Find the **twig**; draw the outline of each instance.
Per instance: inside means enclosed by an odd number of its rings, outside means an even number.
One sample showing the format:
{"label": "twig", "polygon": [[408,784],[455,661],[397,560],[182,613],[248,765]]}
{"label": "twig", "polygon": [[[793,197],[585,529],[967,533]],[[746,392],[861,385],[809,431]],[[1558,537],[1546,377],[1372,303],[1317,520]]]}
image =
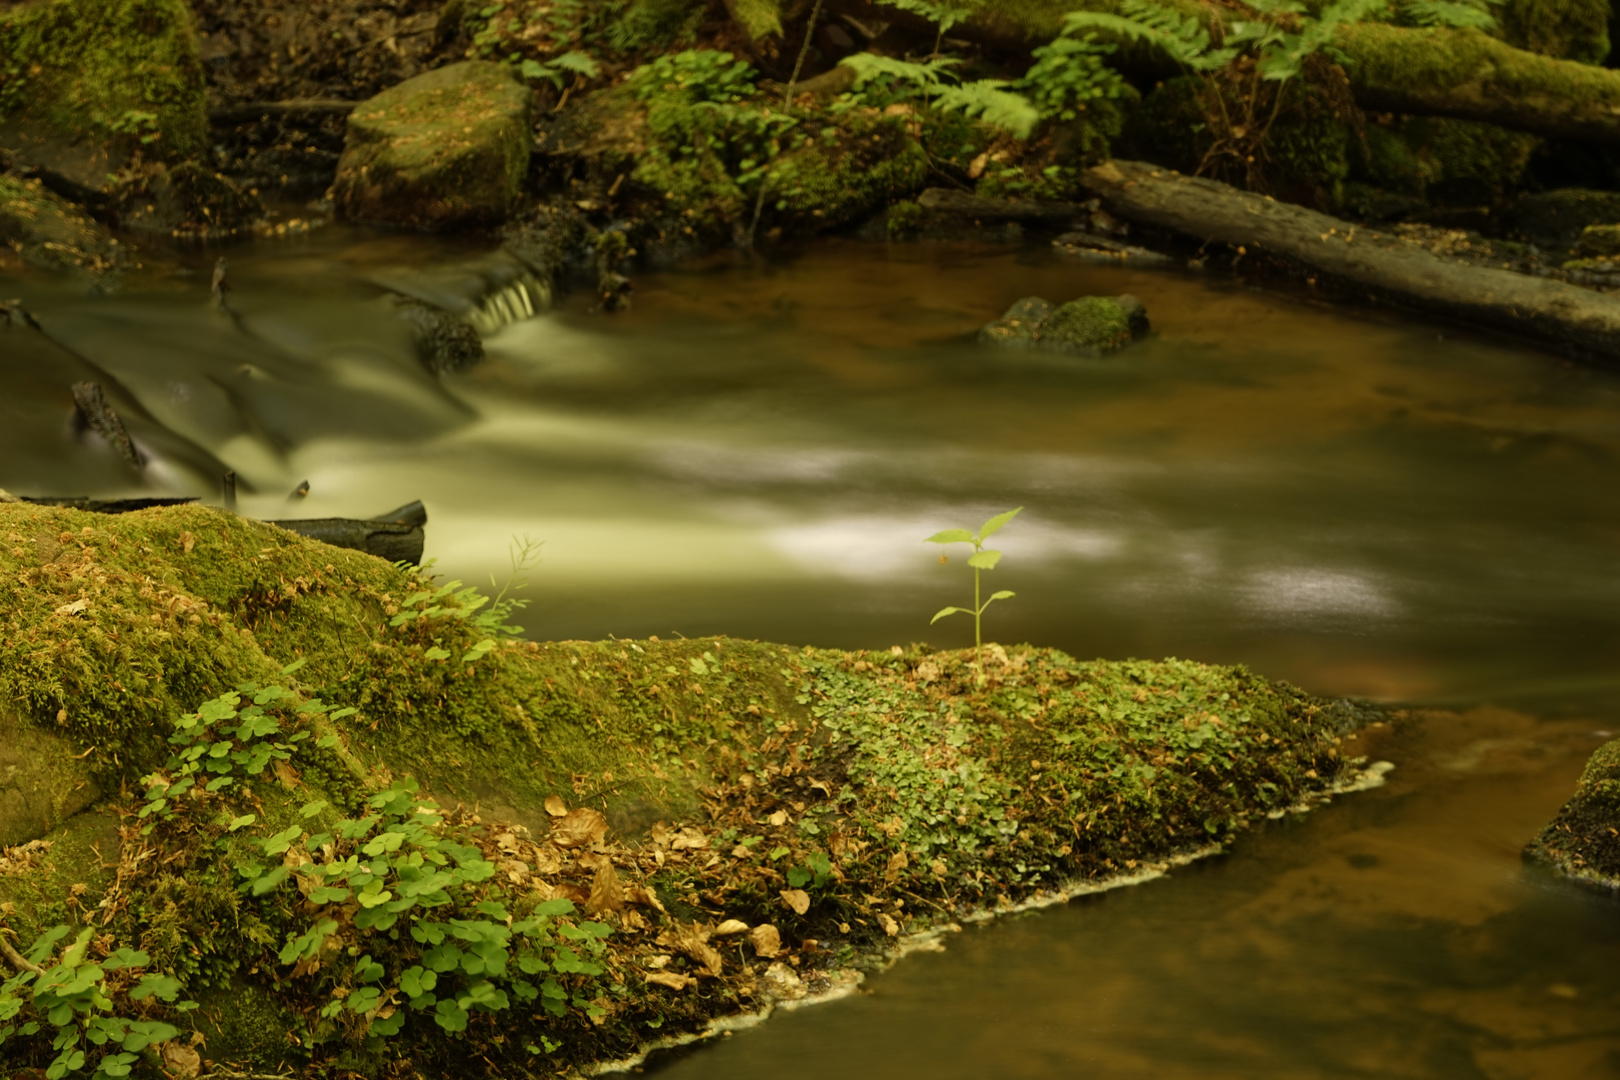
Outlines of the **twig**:
{"label": "twig", "polygon": [[[797,82],[811,45],[813,32],[822,10],[823,0],[816,0],[807,25],[804,39],[788,83],[784,90],[783,111],[791,115],[792,109],[793,91]],[[761,169],[760,184],[752,219],[747,236],[747,248],[752,249],[764,202],[768,176],[768,166]]]}
{"label": "twig", "polygon": [[5,935],[10,932],[8,927],[0,919],[0,955],[15,971],[31,973],[37,976],[42,976],[46,973],[39,965],[35,964],[17,952],[10,944]]}

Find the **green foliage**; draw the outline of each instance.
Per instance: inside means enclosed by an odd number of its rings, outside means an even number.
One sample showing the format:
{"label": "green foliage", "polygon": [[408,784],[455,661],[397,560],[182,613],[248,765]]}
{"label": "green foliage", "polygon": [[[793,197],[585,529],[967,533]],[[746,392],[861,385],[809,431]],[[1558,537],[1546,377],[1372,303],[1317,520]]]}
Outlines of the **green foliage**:
{"label": "green foliage", "polygon": [[1005,80],[986,79],[964,83],[956,80],[947,70],[959,62],[953,58],[936,57],[918,63],[862,52],[845,58],[841,63],[855,71],[854,87],[858,90],[869,87],[882,97],[884,104],[909,98],[943,111],[957,111],[1001,128],[1021,139],[1027,138],[1041,115],[1028,99],[1010,89],[1014,84]]}
{"label": "green foliage", "polygon": [[589,55],[576,50],[557,56],[545,61],[517,58],[519,72],[522,78],[529,81],[548,80],[559,90],[567,73],[575,73],[588,79],[597,77],[601,68]]}
{"label": "green foliage", "polygon": [[1401,22],[1420,27],[1476,28],[1489,31],[1497,27],[1497,19],[1491,9],[1503,0],[1403,0],[1396,6]]}
{"label": "green foliage", "polygon": [[984,0],[878,0],[882,4],[923,17],[936,25],[941,37],[952,28],[970,17],[983,6]]}
{"label": "green foliage", "polygon": [[690,50],[659,57],[633,71],[627,82],[636,96],[644,102],[674,99],[690,104],[732,105],[745,101],[756,94],[756,72],[747,62],[734,57],[731,53],[705,49]]}
{"label": "green foliage", "polygon": [[[146,953],[121,947],[97,962],[89,958],[93,929],[85,926],[52,963],[56,945],[72,932],[67,925],[57,925],[40,936],[27,951],[26,960],[43,968],[43,972],[21,971],[0,985],[0,1047],[9,1042],[21,1044],[47,1034],[54,1057],[44,1071],[48,1080],[84,1075],[93,1080],[117,1080],[130,1074],[142,1049],[176,1037],[180,1030],[167,1022],[117,1015],[153,998],[183,1012],[196,1007],[194,1002],[179,1002],[180,983],[160,973],[143,973],[131,979],[151,962]],[[12,1053],[0,1048],[0,1054],[12,1058]]]}
{"label": "green foliage", "polygon": [[1128,89],[1121,76],[1103,62],[1103,58],[1114,53],[1117,46],[1097,43],[1095,34],[1089,32],[1081,36],[1060,36],[1049,44],[1035,48],[1031,53],[1035,61],[1018,85],[1027,90],[1041,118],[1075,121],[1090,102],[1123,97]]}
{"label": "green foliage", "polygon": [[982,614],[992,602],[1013,597],[1012,591],[998,591],[981,602],[981,572],[995,569],[1001,558],[1001,551],[983,549],[983,543],[1002,528],[1021,511],[1021,507],[994,516],[983,524],[977,535],[963,529],[949,529],[935,534],[924,541],[938,544],[967,543],[972,545],[975,553],[967,559],[974,572],[974,599],[972,608],[948,607],[936,613],[930,624],[955,613],[970,614],[974,618],[976,655],[982,648]]}

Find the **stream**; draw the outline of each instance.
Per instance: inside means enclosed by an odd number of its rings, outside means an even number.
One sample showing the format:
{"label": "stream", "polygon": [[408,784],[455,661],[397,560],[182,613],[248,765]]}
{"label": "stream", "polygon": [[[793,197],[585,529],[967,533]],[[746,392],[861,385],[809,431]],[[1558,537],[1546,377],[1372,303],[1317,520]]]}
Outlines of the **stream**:
{"label": "stream", "polygon": [[[242,477],[241,512],[261,517],[367,516],[421,498],[436,572],[482,585],[505,579],[512,537],[544,542],[519,621],[537,638],[718,634],[845,648],[972,644],[967,620],[927,621],[972,593],[962,547],[942,553],[925,536],[1025,506],[996,541],[1006,555],[990,584],[1018,593],[986,613],[986,637],[1055,646],[1082,657],[1174,656],[1247,665],[1312,690],[1411,704],[1412,722],[1366,732],[1355,751],[1396,765],[1386,786],[1250,832],[1230,852],[1151,883],[969,928],[869,981],[864,992],[650,1063],[646,1071],[676,1077],[1390,1077],[1576,1080],[1620,1076],[1620,925],[1613,903],[1522,866],[1519,851],[1571,792],[1587,755],[1620,726],[1620,577],[1611,572],[1620,538],[1620,379],[1504,341],[1387,312],[1348,311],[1218,278],[1065,262],[1046,249],[825,241],[765,266],[729,254],[639,279],[630,311],[602,316],[584,294],[489,334],[485,363],[441,380],[424,372],[382,286],[467,292],[455,269],[482,252],[464,242],[334,227],[229,249],[234,316],[207,300],[215,251],[154,252],[121,290],[105,295],[0,267],[0,298],[19,297],[50,336],[0,327],[0,488],[22,495],[200,494],[216,501],[219,465]],[[984,350],[971,335],[1017,298],[1127,293],[1145,302],[1155,335],[1106,361]],[[99,438],[75,431],[69,385],[92,365],[140,404],[130,428],[152,459],[145,491]]]}

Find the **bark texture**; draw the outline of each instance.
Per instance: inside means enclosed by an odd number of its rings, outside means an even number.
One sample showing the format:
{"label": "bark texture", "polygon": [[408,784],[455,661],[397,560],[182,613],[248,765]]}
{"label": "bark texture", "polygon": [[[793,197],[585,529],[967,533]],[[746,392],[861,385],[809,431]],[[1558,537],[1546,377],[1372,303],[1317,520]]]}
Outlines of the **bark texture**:
{"label": "bark texture", "polygon": [[1546,279],[1452,263],[1402,239],[1357,226],[1311,210],[1141,162],[1111,161],[1086,171],[1082,180],[1109,210],[1123,218],[1205,240],[1257,248],[1389,300],[1529,338],[1579,356],[1609,361],[1620,360],[1620,298]]}

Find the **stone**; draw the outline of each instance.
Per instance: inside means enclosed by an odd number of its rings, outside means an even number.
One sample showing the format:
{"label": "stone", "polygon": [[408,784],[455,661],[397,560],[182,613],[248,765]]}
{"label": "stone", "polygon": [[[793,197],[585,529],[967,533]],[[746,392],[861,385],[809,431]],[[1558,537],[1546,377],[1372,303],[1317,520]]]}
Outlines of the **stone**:
{"label": "stone", "polygon": [[69,738],[28,726],[9,713],[0,710],[0,848],[12,847],[40,838],[101,797],[101,791],[84,759],[79,756]]}
{"label": "stone", "polygon": [[1056,307],[1040,297],[1026,297],[1014,303],[1002,317],[981,329],[978,339],[983,343],[1006,347],[1036,349],[1092,357],[1101,357],[1117,352],[1148,332],[1149,326],[1145,307],[1134,296],[1123,294],[1116,297],[1082,297]]}
{"label": "stone", "polygon": [[501,224],[516,209],[527,173],[530,152],[529,93],[506,65],[483,61],[466,61],[425,73],[393,87],[357,107],[349,117],[346,143],[333,189],[334,200],[348,218],[434,231]]}
{"label": "stone", "polygon": [[96,277],[117,273],[129,264],[128,251],[103,228],[74,206],[46,189],[39,180],[22,180],[0,174],[0,243],[12,249],[26,262],[49,269],[78,271]]}
{"label": "stone", "polygon": [[1581,255],[1592,257],[1610,257],[1620,255],[1620,224],[1599,224],[1585,227],[1582,231],[1577,244],[1577,249]]}

